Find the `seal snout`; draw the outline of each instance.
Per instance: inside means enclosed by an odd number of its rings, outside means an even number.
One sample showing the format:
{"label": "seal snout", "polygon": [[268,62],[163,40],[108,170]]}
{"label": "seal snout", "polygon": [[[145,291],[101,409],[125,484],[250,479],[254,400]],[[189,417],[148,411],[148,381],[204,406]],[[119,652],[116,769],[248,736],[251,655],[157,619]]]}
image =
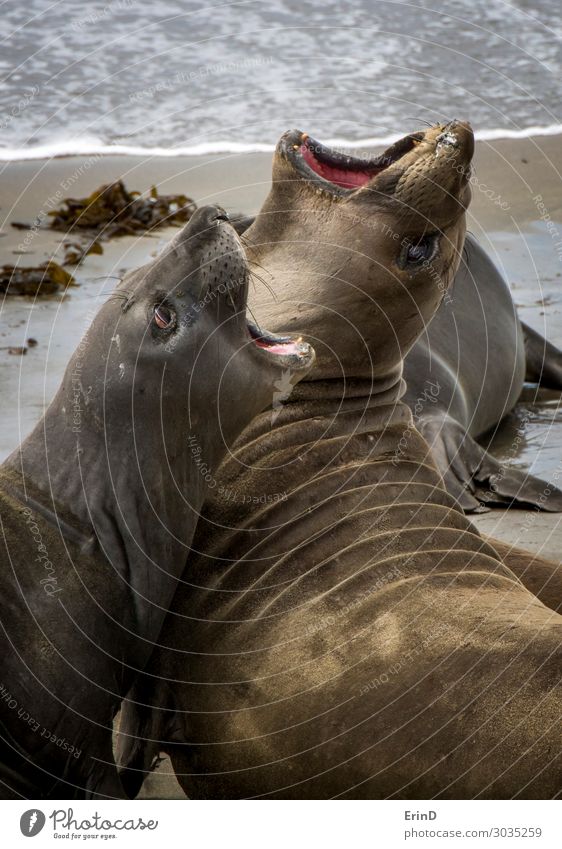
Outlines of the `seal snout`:
{"label": "seal snout", "polygon": [[413,222],[420,217],[439,229],[456,221],[466,208],[470,200],[470,189],[469,185],[470,165],[474,151],[474,135],[469,122],[455,120],[429,128],[419,135],[417,143],[380,176],[373,187],[378,195],[383,194],[400,204],[404,211],[404,215]]}
{"label": "seal snout", "polygon": [[434,137],[435,149],[435,153],[438,154],[448,150],[460,151],[468,160],[472,159],[474,152],[474,134],[470,123],[454,119],[442,128],[437,127],[438,134]]}
{"label": "seal snout", "polygon": [[206,291],[217,295],[229,305],[238,311],[244,309],[246,304],[248,273],[248,262],[239,238],[224,209],[217,205],[208,205],[198,209],[184,229],[182,241],[196,268],[196,274]]}
{"label": "seal snout", "polygon": [[197,209],[184,229],[183,234],[187,239],[194,239],[199,237],[213,239],[216,228],[222,226],[223,222],[229,222],[228,214],[220,205],[207,205]]}
{"label": "seal snout", "polygon": [[194,258],[193,283],[198,290],[205,293],[203,297],[199,296],[199,304],[219,304],[217,315],[225,317],[229,321],[234,318],[233,324],[243,345],[259,355],[262,368],[267,364],[285,365],[296,371],[310,368],[314,360],[314,351],[308,343],[294,336],[278,335],[259,327],[247,319],[246,313],[250,274],[248,258],[238,235],[224,209],[216,204],[199,208],[184,230],[183,238],[187,249]]}

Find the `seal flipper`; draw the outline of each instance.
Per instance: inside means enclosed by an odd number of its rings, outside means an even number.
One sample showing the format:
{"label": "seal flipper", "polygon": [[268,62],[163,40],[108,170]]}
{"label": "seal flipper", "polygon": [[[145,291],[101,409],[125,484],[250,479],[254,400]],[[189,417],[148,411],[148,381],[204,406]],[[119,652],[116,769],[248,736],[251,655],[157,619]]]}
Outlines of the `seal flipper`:
{"label": "seal flipper", "polygon": [[177,729],[175,724],[174,701],[170,689],[161,681],[156,684],[152,681],[141,677],[133,686],[121,706],[116,754],[119,776],[128,798],[136,798],[148,774],[154,771],[160,761],[160,753],[165,740],[169,743]]}
{"label": "seal flipper", "polygon": [[457,500],[465,512],[485,512],[491,507],[534,507],[547,512],[562,512],[562,491],[547,482],[520,470],[504,466],[475,441],[458,422],[448,416],[421,416],[416,423],[417,427],[431,447],[432,454],[443,477],[446,488]]}
{"label": "seal flipper", "polygon": [[530,382],[538,384],[543,387],[562,391],[562,352],[529,326],[521,322],[524,335],[524,339],[526,359],[526,372],[525,379]]}

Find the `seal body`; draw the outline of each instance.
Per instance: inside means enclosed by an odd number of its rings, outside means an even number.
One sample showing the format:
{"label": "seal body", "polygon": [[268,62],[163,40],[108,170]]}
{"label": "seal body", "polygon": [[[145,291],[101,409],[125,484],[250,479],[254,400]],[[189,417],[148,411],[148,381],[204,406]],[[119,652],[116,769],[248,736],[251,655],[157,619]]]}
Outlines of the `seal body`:
{"label": "seal body", "polygon": [[467,236],[459,268],[452,285],[438,311],[405,360],[404,377],[407,386],[405,399],[412,408],[417,419],[420,415],[415,409],[418,391],[423,384],[424,377],[439,384],[433,396],[440,409],[446,410],[448,415],[462,425],[469,434],[478,437],[495,425],[513,408],[519,397],[525,377],[525,350],[523,333],[508,286],[484,251],[473,238]]}
{"label": "seal body", "polygon": [[38,426],[0,469],[0,567],[2,571],[0,693],[0,791],[4,796],[37,798],[122,797],[124,793],[112,755],[112,722],[122,698],[147,662],[189,551],[199,511],[225,447],[272,398],[276,381],[284,374],[289,388],[312,362],[310,348],[298,340],[263,335],[248,325],[245,314],[249,277],[246,255],[220,207],[203,207],[157,259],[128,276],[101,309],[70,362],[59,391]]}
{"label": "seal body", "polygon": [[413,411],[416,425],[430,444],[447,488],[467,512],[479,512],[491,506],[531,506],[554,512],[562,510],[562,493],[554,485],[545,499],[546,482],[526,472],[502,465],[476,441],[497,425],[515,407],[526,379],[551,388],[562,388],[562,354],[539,335],[520,321],[508,285],[491,260],[476,240],[468,236],[455,280],[437,313],[405,359],[404,376],[407,386],[405,399]]}
{"label": "seal body", "polygon": [[92,542],[68,509],[47,501],[45,494],[11,468],[0,471],[0,513],[2,542],[1,553],[4,589],[2,599],[3,645],[0,702],[1,765],[2,798],[25,797],[79,798],[83,795],[123,796],[115,769],[107,766],[112,763],[111,724],[123,685],[131,675],[121,658],[136,657],[135,634],[137,626],[126,583],[117,580],[111,563],[92,551]]}
{"label": "seal body", "polygon": [[[137,735],[147,748],[130,762],[137,769],[149,769],[157,753],[168,752],[179,782],[189,798],[535,798],[553,798],[560,789],[560,616],[542,605],[501,561],[495,547],[483,538],[446,490],[405,404],[366,410],[366,398],[338,398],[340,409],[335,425],[325,402],[290,400],[272,436],[269,416],[258,420],[247,443],[222,467],[221,480],[231,500],[212,498],[193,546],[207,554],[191,560],[188,584],[178,590],[147,678],[140,680],[129,698],[136,704]],[[284,494],[276,503],[260,508],[241,502],[249,494]],[[132,771],[124,782],[131,789],[143,774]]]}
{"label": "seal body", "polygon": [[[256,296],[255,310],[273,324],[304,332],[317,349],[317,365],[274,418],[263,414],[244,431],[221,470],[222,492],[212,494],[197,529],[186,581],[175,597],[146,677],[140,679],[128,698],[126,730],[137,742],[121,751],[125,785],[132,794],[159,751],[169,752],[178,780],[190,797],[391,798],[553,796],[560,791],[560,656],[562,618],[529,591],[490,541],[483,539],[445,488],[428,444],[415,427],[410,409],[403,401],[402,361],[430,322],[454,279],[463,245],[472,136],[468,126],[456,122],[404,138],[366,176],[356,171],[352,187],[339,186],[336,214],[317,170],[305,184],[295,179],[294,154],[308,162],[318,152],[303,133],[288,134],[275,157],[272,193],[246,237],[257,263],[271,273],[276,297]],[[334,160],[329,174],[342,182],[340,160]],[[311,204],[309,184],[319,189]]]}

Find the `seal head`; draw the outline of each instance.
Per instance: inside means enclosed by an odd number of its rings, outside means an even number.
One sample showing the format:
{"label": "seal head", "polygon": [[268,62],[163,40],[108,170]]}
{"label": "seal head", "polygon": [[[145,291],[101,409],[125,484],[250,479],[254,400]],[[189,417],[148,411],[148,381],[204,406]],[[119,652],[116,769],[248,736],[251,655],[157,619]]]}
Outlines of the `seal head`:
{"label": "seal head", "polygon": [[[201,207],[158,257],[127,275],[98,314],[75,355],[61,391],[72,394],[77,387],[83,403],[77,436],[84,430],[84,418],[108,440],[122,441],[124,425],[137,429],[158,428],[169,450],[176,457],[187,434],[195,432],[208,442],[206,456],[213,461],[255,415],[271,404],[277,382],[282,375],[290,385],[299,380],[315,360],[312,348],[298,336],[271,334],[246,318],[246,305],[251,276],[244,247],[221,207]],[[215,444],[217,428],[208,424],[219,415],[221,444]],[[159,417],[155,420],[154,392],[159,395]],[[73,415],[73,403],[63,405],[70,420]]]}
{"label": "seal head", "polygon": [[253,257],[269,271],[278,303],[274,305],[263,291],[255,301],[256,311],[274,327],[283,325],[313,341],[319,358],[313,377],[380,377],[399,370],[403,358],[436,311],[456,271],[465,234],[464,212],[470,200],[470,163],[474,149],[473,132],[467,123],[455,121],[405,136],[377,158],[364,160],[330,151],[302,131],[292,130],[281,138],[273,161],[273,187],[258,217],[245,234]]}

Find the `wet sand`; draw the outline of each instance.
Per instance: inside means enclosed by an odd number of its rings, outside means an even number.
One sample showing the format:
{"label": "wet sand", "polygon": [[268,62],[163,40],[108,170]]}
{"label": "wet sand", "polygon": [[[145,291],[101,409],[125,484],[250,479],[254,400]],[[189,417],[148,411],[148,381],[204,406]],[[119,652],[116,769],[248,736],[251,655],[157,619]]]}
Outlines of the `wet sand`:
{"label": "wet sand", "polygon": [[[477,142],[472,198],[467,227],[491,253],[509,282],[521,317],[554,343],[562,347],[562,136]],[[189,157],[150,158],[127,156],[86,156],[1,164],[0,264],[37,265],[52,257],[61,262],[63,234],[39,228],[27,232],[10,227],[11,221],[33,222],[39,215],[42,219],[67,196],[84,197],[100,185],[121,178],[129,189],[147,191],[154,184],[160,193],[185,192],[199,204],[219,202],[230,212],[256,213],[270,186],[271,153],[254,153]],[[0,300],[0,460],[4,458],[32,428],[57,388],[66,363],[97,308],[115,286],[117,276],[147,260],[176,230],[168,227],[148,236],[119,238],[104,244],[104,254],[90,256],[73,272],[81,285],[64,298],[34,299],[13,297]],[[529,392],[525,402],[505,421],[493,441],[493,450],[500,457],[548,478],[555,474],[562,459],[562,416],[556,395]],[[562,548],[562,533],[555,517],[541,516],[533,524],[541,533],[527,531],[526,544],[557,554]],[[510,539],[520,520],[497,511],[477,519],[480,526]],[[23,356],[9,355],[7,348],[23,346],[30,337],[39,342]],[[554,528],[554,535],[547,535],[546,528]],[[519,449],[512,451],[515,438]]]}
{"label": "wet sand", "polygon": [[[554,137],[478,143],[468,228],[490,252],[510,283],[521,318],[562,348],[562,137]],[[37,265],[52,257],[61,262],[63,234],[42,229],[23,231],[10,227],[10,221],[32,222],[38,214],[43,216],[66,196],[84,197],[102,184],[121,177],[128,188],[144,191],[155,185],[161,193],[185,192],[199,204],[219,202],[230,212],[256,213],[266,196],[270,181],[271,154],[236,154],[225,156],[178,157],[146,160],[140,157],[71,157],[47,161],[15,162],[0,165],[2,193],[0,203],[0,264]],[[115,277],[147,260],[176,230],[169,227],[150,236],[120,238],[104,244],[104,255],[89,257],[73,272],[81,285],[64,298],[32,299],[13,297],[0,301],[0,460],[4,458],[32,428],[57,388],[68,359],[98,307],[116,285]],[[562,485],[562,411],[557,394],[527,389],[517,409],[503,422],[492,442],[492,451],[500,458]],[[562,514],[495,510],[474,519],[482,531],[559,560],[562,555]],[[170,768],[167,760],[144,787],[142,795],[169,798],[183,795],[175,780],[165,777]],[[24,345],[31,336],[39,343],[24,356],[9,355],[7,347]]]}

